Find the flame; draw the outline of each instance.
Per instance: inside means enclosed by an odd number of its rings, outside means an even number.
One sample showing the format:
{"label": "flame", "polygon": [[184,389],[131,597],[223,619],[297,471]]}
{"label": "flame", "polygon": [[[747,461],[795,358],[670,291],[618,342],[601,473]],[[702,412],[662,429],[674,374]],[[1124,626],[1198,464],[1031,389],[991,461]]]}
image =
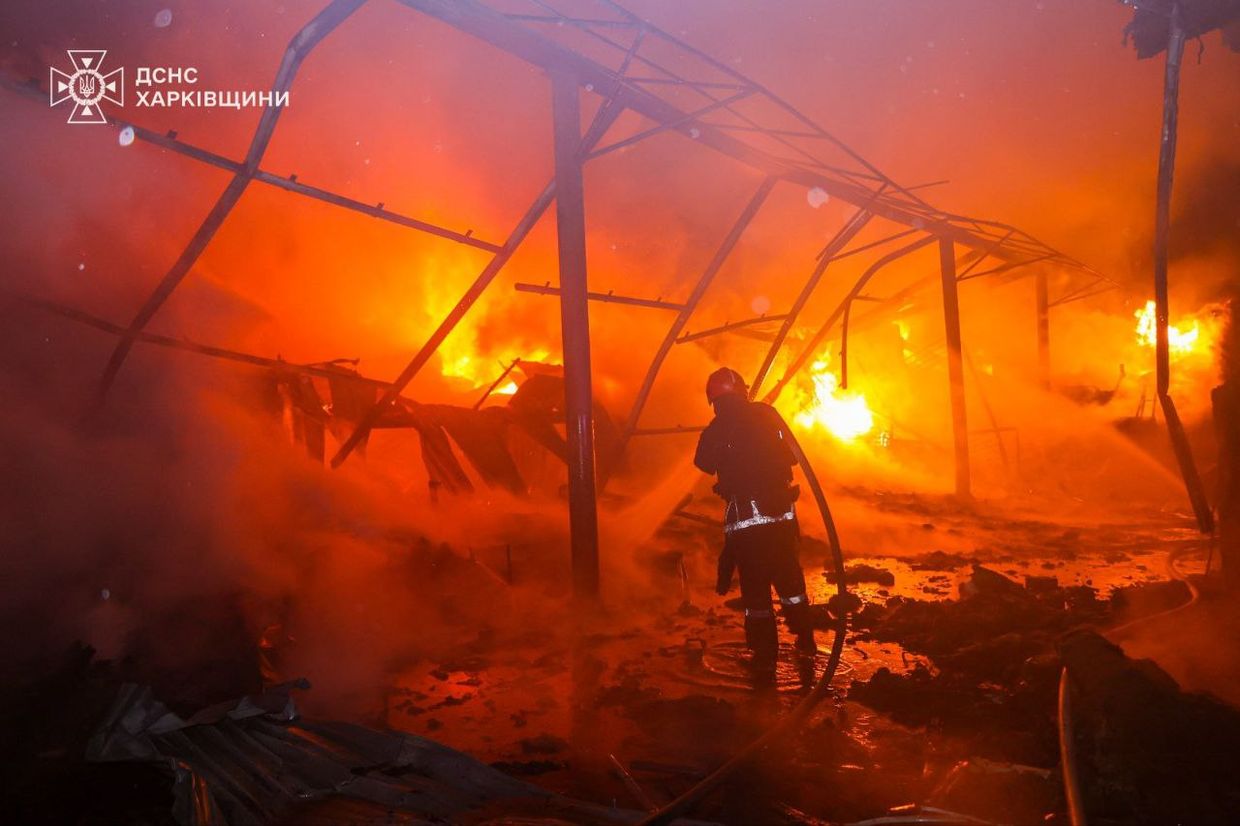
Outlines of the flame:
{"label": "flame", "polygon": [[[449,354],[444,354],[442,375],[462,379],[471,383],[475,389],[490,385],[516,358],[528,362],[543,362],[550,358],[550,354],[546,349],[540,348],[520,353],[513,347],[502,347],[498,355],[490,352],[484,356],[477,356],[470,352],[462,352],[462,348],[455,349]],[[519,385],[515,380],[509,379],[491,392],[495,395],[512,395],[517,392]]]}
{"label": "flame", "polygon": [[807,431],[819,426],[841,441],[851,442],[870,432],[874,426],[874,416],[862,394],[839,389],[837,376],[828,369],[827,359],[822,359],[810,365],[814,389],[809,404],[794,415],[794,422]]}
{"label": "flame", "polygon": [[[1154,299],[1146,302],[1145,307],[1134,314],[1137,319],[1136,333],[1139,343],[1148,347],[1155,347],[1157,340],[1156,305]],[[1183,329],[1169,325],[1167,330],[1169,350],[1173,353],[1187,353],[1193,350],[1200,336],[1200,323],[1194,319],[1191,328]]]}
{"label": "flame", "polygon": [[[482,301],[465,316],[441,343],[437,350],[443,376],[461,380],[475,390],[490,386],[515,359],[526,361],[544,361],[550,358],[550,350],[528,341],[513,340],[510,336],[483,333],[489,322],[500,314],[510,312],[510,299],[491,295],[485,308]],[[422,302],[426,318],[424,324],[410,325],[413,340],[421,342],[429,325],[435,325],[453,309],[459,299],[460,284],[468,283],[473,274],[466,261],[452,259],[434,259],[427,264],[427,270],[436,274],[427,280]],[[506,381],[492,392],[499,395],[513,395],[517,389],[517,381]]]}
{"label": "flame", "polygon": [[897,330],[902,343],[902,348],[901,352],[903,360],[907,364],[916,364],[917,360],[916,355],[909,345],[910,337],[910,326],[908,321],[898,319],[893,322]]}
{"label": "flame", "polygon": [[[541,362],[550,358],[550,351],[541,347],[524,350],[518,345],[497,343],[497,347],[484,352],[479,340],[476,326],[462,323],[461,327],[446,339],[440,347],[443,375],[468,381],[475,389],[490,385],[504,369],[516,359],[524,361]],[[515,381],[509,380],[492,392],[501,395],[511,395],[515,393],[518,385]]]}

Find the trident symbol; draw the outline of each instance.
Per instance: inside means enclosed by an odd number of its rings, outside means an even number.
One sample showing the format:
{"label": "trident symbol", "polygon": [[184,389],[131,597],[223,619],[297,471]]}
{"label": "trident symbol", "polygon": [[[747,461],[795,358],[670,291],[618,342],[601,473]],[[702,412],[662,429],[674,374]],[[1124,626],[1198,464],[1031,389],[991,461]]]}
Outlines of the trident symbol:
{"label": "trident symbol", "polygon": [[69,124],[93,123],[102,124],[107,122],[99,103],[105,100],[118,105],[123,105],[123,68],[116,69],[106,74],[101,73],[101,66],[107,54],[106,50],[67,50],[74,71],[71,75],[54,68],[50,68],[50,105],[54,106],[71,99],[75,105],[68,119]]}

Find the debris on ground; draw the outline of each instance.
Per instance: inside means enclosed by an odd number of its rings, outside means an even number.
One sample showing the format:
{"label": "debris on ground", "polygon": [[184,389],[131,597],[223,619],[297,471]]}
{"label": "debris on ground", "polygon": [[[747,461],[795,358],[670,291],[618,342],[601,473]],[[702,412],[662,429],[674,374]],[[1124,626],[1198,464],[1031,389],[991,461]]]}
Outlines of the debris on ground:
{"label": "debris on ground", "polygon": [[[885,569],[864,563],[858,563],[846,566],[845,571],[846,584],[856,584],[866,582],[870,582],[889,587],[895,584],[894,574]],[[838,583],[838,578],[834,569],[828,561],[824,575],[827,581],[833,584]]]}
{"label": "debris on ground", "polygon": [[1111,605],[1117,621],[1123,622],[1140,617],[1166,611],[1186,604],[1193,598],[1187,583],[1181,580],[1175,580],[1150,582],[1121,587],[1114,590],[1111,596]]}
{"label": "debris on ground", "polygon": [[913,570],[923,571],[927,570],[938,571],[954,571],[976,561],[972,558],[959,554],[949,553],[942,550],[935,550],[931,552],[908,558],[908,563]]}
{"label": "debris on ground", "polygon": [[1068,635],[1058,644],[1058,653],[1070,676],[1076,752],[1087,811],[1096,819],[1145,824],[1233,822],[1240,809],[1240,749],[1240,711],[1206,694],[1183,692],[1173,678],[1151,661],[1128,659],[1120,648],[1098,634],[1086,631]]}
{"label": "debris on ground", "polygon": [[1012,763],[995,762],[978,756],[961,761],[952,768],[929,796],[928,803],[935,807],[958,812],[969,812],[970,816],[997,823],[1038,823],[1045,821],[1047,812],[1061,811],[1064,805],[1060,772],[1051,769]]}
{"label": "debris on ground", "polygon": [[1061,586],[1053,576],[1026,576],[1024,584],[975,563],[970,578],[960,584],[958,600],[925,601],[894,597],[881,606],[869,604],[853,619],[861,638],[893,643],[930,658],[902,674],[882,666],[868,680],[853,680],[847,698],[889,716],[895,722],[945,738],[944,750],[963,759],[924,802],[995,822],[1035,823],[1063,806],[1058,790],[1057,685],[1062,666],[1072,675],[1075,739],[1090,815],[1110,823],[1225,822],[1240,808],[1240,752],[1240,712],[1209,696],[1183,692],[1173,679],[1150,661],[1132,660],[1093,629],[1172,609],[1187,602],[1192,594],[1181,580],[1115,588],[1108,600],[1088,586]]}
{"label": "debris on ground", "polygon": [[[168,771],[176,822],[196,826],[224,826],[277,820],[290,823],[329,818],[343,804],[355,816],[365,811],[370,819],[389,818],[396,814],[430,820],[457,822],[484,812],[513,816],[555,818],[568,823],[631,823],[636,813],[565,798],[509,776],[462,753],[424,737],[345,723],[300,720],[287,687],[220,708],[210,709],[186,722],[168,711],[146,688],[125,684],[87,750],[88,760],[99,762],[139,762],[162,766]],[[545,735],[525,741],[532,753],[544,754],[560,750],[567,744]]]}
{"label": "debris on ground", "polygon": [[556,754],[566,750],[569,744],[564,739],[548,734],[544,734],[531,738],[524,738],[518,741],[523,753],[546,755]]}
{"label": "debris on ground", "polygon": [[892,596],[881,609],[867,610],[856,624],[864,626],[860,637],[901,644],[907,650],[932,656],[941,668],[950,664],[979,680],[1004,680],[1015,676],[1026,659],[1038,651],[1048,649],[1056,635],[1074,627],[1105,621],[1109,612],[1108,603],[1098,600],[1095,590],[1082,586],[1030,589],[988,568],[974,564],[971,578],[960,584],[960,599],[927,601]]}

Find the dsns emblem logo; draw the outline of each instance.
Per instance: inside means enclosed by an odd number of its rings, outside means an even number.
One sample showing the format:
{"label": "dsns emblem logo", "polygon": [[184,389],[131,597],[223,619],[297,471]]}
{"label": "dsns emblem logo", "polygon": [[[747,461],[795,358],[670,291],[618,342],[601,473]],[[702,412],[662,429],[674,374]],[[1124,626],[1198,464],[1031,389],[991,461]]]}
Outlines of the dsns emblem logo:
{"label": "dsns emblem logo", "polygon": [[107,50],[66,50],[74,70],[71,75],[54,68],[50,68],[50,105],[54,106],[72,99],[74,106],[67,121],[72,124],[106,124],[107,120],[99,104],[105,100],[118,105],[123,105],[123,68],[116,69],[106,74],[102,74],[102,64],[107,54]]}

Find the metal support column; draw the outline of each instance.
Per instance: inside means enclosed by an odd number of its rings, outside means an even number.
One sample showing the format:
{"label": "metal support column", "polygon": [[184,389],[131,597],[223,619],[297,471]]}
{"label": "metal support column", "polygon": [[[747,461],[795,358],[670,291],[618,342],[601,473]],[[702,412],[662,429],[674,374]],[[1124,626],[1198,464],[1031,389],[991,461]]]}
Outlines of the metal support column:
{"label": "metal support column", "polygon": [[1208,534],[1214,531],[1213,515],[1192,452],[1187,436],[1169,391],[1170,376],[1168,326],[1169,320],[1168,271],[1170,223],[1170,211],[1177,132],[1180,69],[1186,36],[1180,3],[1172,2],[1165,71],[1164,106],[1158,170],[1156,216],[1154,247],[1154,284],[1156,311],[1156,366],[1157,392],[1167,425],[1172,446],[1201,532]]}
{"label": "metal support column", "polygon": [[1170,207],[1177,134],[1179,77],[1185,39],[1179,4],[1172,2],[1165,71],[1164,105],[1158,171],[1155,236],[1154,241],[1154,286],[1156,311],[1156,359],[1157,391],[1160,397],[1169,393],[1169,358],[1168,325],[1169,321],[1168,270],[1170,219]]}
{"label": "metal support column", "polygon": [[589,326],[587,288],[586,245],[579,91],[577,81],[571,74],[557,72],[552,75],[557,228],[565,393],[569,508],[574,598],[581,600],[597,597],[599,589],[599,570]]}
{"label": "metal support column", "polygon": [[940,271],[942,283],[947,355],[954,442],[955,470],[955,488],[957,496],[966,497],[970,495],[970,472],[967,416],[964,384],[959,304],[953,241],[940,238]]}
{"label": "metal support column", "polygon": [[1049,333],[1049,293],[1048,276],[1044,270],[1039,270],[1035,277],[1036,293],[1037,333],[1037,366],[1039,380],[1044,389],[1050,389],[1050,356]]}

